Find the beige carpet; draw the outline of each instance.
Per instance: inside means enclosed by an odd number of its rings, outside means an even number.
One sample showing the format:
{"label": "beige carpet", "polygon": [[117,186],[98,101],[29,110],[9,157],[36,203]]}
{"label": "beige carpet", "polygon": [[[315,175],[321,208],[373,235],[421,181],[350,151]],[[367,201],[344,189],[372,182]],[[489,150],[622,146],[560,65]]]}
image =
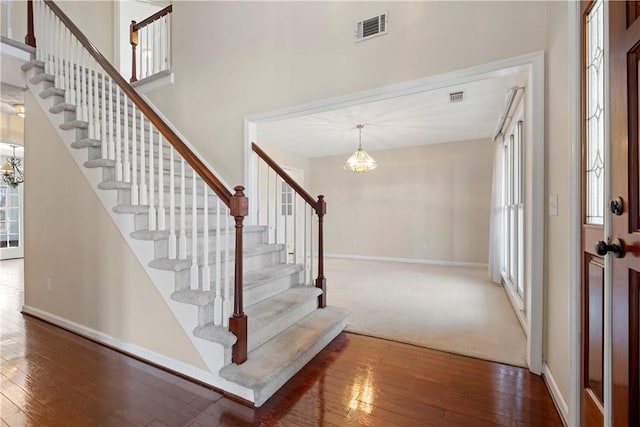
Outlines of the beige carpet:
{"label": "beige carpet", "polygon": [[486,268],[453,267],[402,263],[336,259],[328,258],[325,263],[328,291],[328,304],[347,309],[350,313],[347,322],[347,331],[404,342],[430,348],[518,366],[526,367],[526,338],[502,287],[488,281]]}

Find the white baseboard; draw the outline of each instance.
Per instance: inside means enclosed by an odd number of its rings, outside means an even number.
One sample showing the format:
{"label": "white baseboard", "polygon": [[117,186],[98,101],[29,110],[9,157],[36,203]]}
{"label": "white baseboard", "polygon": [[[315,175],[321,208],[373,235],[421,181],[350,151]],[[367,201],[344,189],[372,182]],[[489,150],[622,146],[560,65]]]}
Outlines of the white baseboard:
{"label": "white baseboard", "polygon": [[552,397],[554,403],[560,415],[564,425],[568,427],[568,415],[569,413],[568,406],[564,397],[560,391],[554,378],[549,366],[545,363],[543,363],[543,368],[542,373],[543,377]]}
{"label": "white baseboard", "polygon": [[124,353],[159,366],[214,387],[216,387],[212,380],[213,376],[211,373],[141,347],[128,343],[123,342],[106,334],[68,320],[58,316],[30,306],[23,305],[22,312],[84,337],[95,341],[116,349]]}
{"label": "white baseboard", "polygon": [[390,262],[437,265],[448,266],[467,267],[484,268],[488,268],[488,264],[441,260],[420,259],[410,258],[389,257],[371,256],[346,254],[326,253],[324,257],[331,258],[339,258],[359,260],[381,261]]}

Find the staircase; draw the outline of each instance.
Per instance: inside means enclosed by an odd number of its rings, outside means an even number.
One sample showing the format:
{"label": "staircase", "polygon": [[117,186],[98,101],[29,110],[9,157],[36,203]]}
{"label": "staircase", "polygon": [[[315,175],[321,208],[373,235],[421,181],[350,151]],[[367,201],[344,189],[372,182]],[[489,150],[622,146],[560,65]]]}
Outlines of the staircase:
{"label": "staircase", "polygon": [[[318,308],[318,301],[324,290],[305,282],[305,265],[290,263],[285,245],[269,242],[268,226],[250,225],[242,227],[242,290],[239,307],[248,320],[247,359],[244,363],[232,363],[232,356],[238,337],[228,329],[238,300],[234,292],[235,240],[236,225],[231,209],[162,135],[158,129],[95,62],[82,55],[56,56],[74,50],[49,41],[44,50],[34,59],[23,66],[29,89],[35,96],[63,141],[161,294],[211,371],[210,384],[250,401],[257,407],[263,403],[344,329],[346,313],[335,308]],[[43,26],[49,34],[63,33],[63,20],[57,11],[43,13],[50,4],[36,4],[36,16],[52,20]]]}

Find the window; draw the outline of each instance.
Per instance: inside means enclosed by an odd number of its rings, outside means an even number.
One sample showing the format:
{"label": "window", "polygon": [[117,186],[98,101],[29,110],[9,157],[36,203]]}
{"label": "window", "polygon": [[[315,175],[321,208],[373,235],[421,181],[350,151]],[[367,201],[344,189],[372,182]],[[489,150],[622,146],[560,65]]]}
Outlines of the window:
{"label": "window", "polygon": [[504,149],[504,165],[503,198],[504,202],[503,211],[504,237],[503,279],[519,296],[522,300],[520,309],[524,309],[525,288],[524,279],[524,219],[525,169],[524,157],[525,153],[523,111],[521,107],[516,113],[513,120],[505,132]]}

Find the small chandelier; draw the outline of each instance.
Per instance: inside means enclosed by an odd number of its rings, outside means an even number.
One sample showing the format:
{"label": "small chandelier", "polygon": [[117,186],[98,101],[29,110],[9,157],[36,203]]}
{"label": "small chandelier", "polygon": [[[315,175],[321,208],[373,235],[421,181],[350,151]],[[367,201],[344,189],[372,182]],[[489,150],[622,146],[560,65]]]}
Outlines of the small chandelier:
{"label": "small chandelier", "polygon": [[16,157],[15,152],[16,146],[12,144],[13,151],[13,155],[8,157],[6,163],[0,168],[1,180],[8,184],[15,187],[19,184],[24,182],[24,176],[23,172],[21,168],[22,164],[22,159]]}
{"label": "small chandelier", "polygon": [[365,173],[374,170],[377,166],[377,162],[368,154],[362,149],[362,129],[364,126],[363,124],[359,124],[355,127],[359,129],[359,143],[358,148],[344,164],[343,169],[351,171],[355,173]]}

